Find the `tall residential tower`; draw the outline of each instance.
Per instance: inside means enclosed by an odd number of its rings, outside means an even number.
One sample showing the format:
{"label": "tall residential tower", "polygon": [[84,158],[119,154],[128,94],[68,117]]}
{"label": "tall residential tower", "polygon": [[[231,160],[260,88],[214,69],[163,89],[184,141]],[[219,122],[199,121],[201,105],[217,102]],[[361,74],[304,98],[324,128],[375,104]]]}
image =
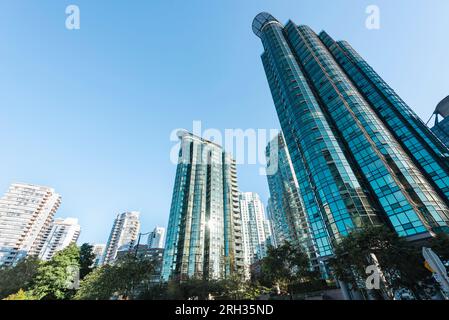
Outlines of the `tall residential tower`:
{"label": "tall residential tower", "polygon": [[113,264],[117,256],[118,251],[126,251],[136,244],[140,229],[140,213],[134,211],[132,212],[125,212],[117,215],[113,225],[105,251],[103,262],[103,264]]}
{"label": "tall residential tower", "polygon": [[0,265],[13,265],[19,260],[29,255],[37,256],[40,252],[51,229],[53,217],[60,205],[61,201],[60,195],[56,193],[54,189],[42,186],[28,184],[16,183],[11,185],[8,191],[0,200]]}
{"label": "tall residential tower", "polygon": [[245,264],[248,266],[265,257],[267,253],[268,242],[271,236],[271,233],[265,217],[264,206],[258,194],[251,192],[246,192],[244,193],[240,193],[240,206],[242,222],[244,250],[245,256]]}
{"label": "tall residential tower", "polygon": [[164,244],[165,228],[160,227],[156,227],[148,236],[148,246],[151,248],[164,248]]}
{"label": "tall residential tower", "polygon": [[67,218],[63,219],[59,218],[53,221],[51,230],[47,237],[43,246],[39,254],[39,259],[46,261],[50,260],[57,252],[62,250],[72,244],[76,244],[81,231],[81,228],[76,218]]}
{"label": "tall residential tower", "polygon": [[300,246],[305,253],[312,259],[314,256],[314,251],[313,244],[310,232],[310,228],[302,200],[300,196],[299,187],[288,150],[283,137],[282,132],[276,137],[266,146],[267,168],[267,177],[270,193],[270,197],[268,205],[269,216],[274,232],[276,245],[281,245],[284,241]]}
{"label": "tall residential tower", "polygon": [[291,21],[284,26],[268,13],[261,13],[253,20],[253,31],[262,41],[264,48],[262,59],[277,112],[299,185],[299,193],[306,213],[317,256],[324,259],[333,253],[333,244],[353,230],[368,225],[388,224],[400,235],[412,241],[430,237],[436,233],[449,231],[449,165],[446,157],[446,149],[427,127],[404,102],[355,51],[346,41],[335,42],[325,31],[317,35],[309,26],[297,25]]}
{"label": "tall residential tower", "polygon": [[162,277],[165,282],[170,279],[181,281],[191,278],[210,280],[227,278],[231,276],[244,273],[242,237],[242,228],[240,216],[238,187],[237,183],[236,164],[229,154],[225,153],[221,146],[181,130],[178,134],[180,141],[180,148],[167,233],[163,264]]}

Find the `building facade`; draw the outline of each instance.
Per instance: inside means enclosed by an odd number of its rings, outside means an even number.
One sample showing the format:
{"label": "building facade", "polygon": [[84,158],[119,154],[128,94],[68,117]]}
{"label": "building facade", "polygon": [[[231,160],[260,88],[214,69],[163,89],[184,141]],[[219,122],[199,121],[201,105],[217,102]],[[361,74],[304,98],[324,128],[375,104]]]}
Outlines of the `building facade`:
{"label": "building facade", "polygon": [[[440,139],[445,146],[449,148],[449,95],[439,103],[434,114],[435,114],[435,124],[432,130],[435,135]],[[439,115],[443,118],[440,122]]]}
{"label": "building facade", "polygon": [[276,137],[266,146],[267,170],[267,179],[270,192],[269,206],[269,218],[272,222],[277,245],[281,245],[284,242],[288,242],[294,245],[301,246],[302,250],[312,258],[314,254],[314,248],[310,232],[310,228],[302,200],[300,196],[299,187],[288,150],[283,137],[282,132]]}
{"label": "building facade", "polygon": [[164,242],[165,232],[165,228],[160,227],[156,227],[148,236],[148,244],[150,248],[164,248]]}
{"label": "building facade", "polygon": [[117,255],[117,260],[127,255],[131,255],[136,257],[140,260],[147,260],[152,262],[154,268],[153,272],[151,276],[151,282],[156,283],[160,282],[161,278],[162,266],[164,252],[164,248],[154,248],[147,244],[140,244],[129,248],[123,251],[119,251]]}
{"label": "building facade", "polygon": [[270,241],[271,233],[267,228],[269,226],[265,217],[264,206],[257,193],[249,192],[242,192],[240,195],[240,207],[242,223],[245,265],[248,266],[259,260],[263,259],[266,256],[268,247],[268,241]]}
{"label": "building facade", "polygon": [[29,255],[37,256],[40,253],[49,234],[54,215],[60,206],[61,200],[61,196],[56,193],[54,189],[42,186],[28,184],[16,183],[11,185],[9,189],[6,193],[0,200],[0,265],[13,265],[21,259]]}
{"label": "building facade", "polygon": [[180,148],[167,233],[164,256],[162,276],[164,281],[170,280],[181,281],[194,278],[207,280],[228,278],[233,275],[244,274],[242,227],[240,216],[236,164],[229,154],[225,153],[221,146],[181,130],[178,134],[180,141]]}
{"label": "building facade", "polygon": [[271,245],[276,248],[276,247],[280,246],[283,242],[287,241],[283,226],[280,222],[281,220],[276,217],[281,214],[275,211],[277,210],[276,209],[272,200],[271,197],[268,199],[268,203],[266,209],[267,217],[270,222],[270,231],[272,236],[271,241]]}
{"label": "building facade", "polygon": [[126,251],[135,245],[140,231],[140,213],[135,211],[131,212],[125,212],[117,215],[112,228],[106,247],[104,257],[103,264],[113,264],[117,256],[118,251]]}
{"label": "building facade", "polygon": [[62,250],[72,244],[76,244],[80,234],[81,228],[76,218],[67,218],[63,219],[59,218],[52,221],[52,227],[39,254],[39,258],[45,261],[49,261],[57,252]]}
{"label": "building facade", "polygon": [[95,258],[94,257],[93,267],[97,267],[101,265],[103,260],[103,255],[104,257],[106,245],[104,244],[92,244],[92,253],[94,254]]}
{"label": "building facade", "polygon": [[307,26],[297,25],[291,21],[284,26],[268,13],[261,13],[253,21],[253,31],[262,41],[264,48],[262,60],[284,136],[299,186],[299,192],[309,225],[315,251],[321,262],[333,253],[333,244],[353,230],[368,225],[389,224],[399,235],[411,240],[425,239],[439,232],[447,232],[449,217],[449,169],[444,157],[447,150],[419,118],[356,52],[344,41],[335,42],[325,31],[318,35]]}

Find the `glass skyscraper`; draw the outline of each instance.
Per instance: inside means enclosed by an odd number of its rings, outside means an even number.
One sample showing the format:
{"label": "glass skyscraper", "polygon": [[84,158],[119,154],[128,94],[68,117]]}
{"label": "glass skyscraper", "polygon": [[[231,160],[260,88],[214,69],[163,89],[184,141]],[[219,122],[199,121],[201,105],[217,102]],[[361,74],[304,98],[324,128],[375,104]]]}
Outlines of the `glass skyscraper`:
{"label": "glass skyscraper", "polygon": [[286,241],[302,247],[304,252],[312,258],[314,251],[310,235],[310,230],[307,217],[300,196],[299,187],[287,147],[284,140],[282,133],[270,141],[266,148],[267,166],[267,177],[270,193],[270,197],[268,205],[269,217],[272,222],[275,235],[276,244],[279,245]]}
{"label": "glass skyscraper", "polygon": [[229,154],[225,153],[221,146],[184,131],[178,133],[181,143],[166,239],[162,276],[164,281],[173,280],[182,281],[189,279],[198,279],[211,280],[228,278],[233,275],[244,275],[244,254],[236,168],[235,162]]}
{"label": "glass skyscraper", "polygon": [[306,213],[316,253],[320,259],[333,254],[333,243],[345,236],[352,230],[367,225],[389,224],[399,235],[411,240],[425,239],[438,232],[448,232],[449,210],[449,169],[446,149],[417,116],[357,53],[344,41],[335,42],[327,33],[322,32],[318,35],[307,26],[297,25],[291,21],[284,26],[268,13],[261,13],[253,21],[253,31],[262,41],[264,48],[262,60],[280,122],[299,186],[299,194]]}

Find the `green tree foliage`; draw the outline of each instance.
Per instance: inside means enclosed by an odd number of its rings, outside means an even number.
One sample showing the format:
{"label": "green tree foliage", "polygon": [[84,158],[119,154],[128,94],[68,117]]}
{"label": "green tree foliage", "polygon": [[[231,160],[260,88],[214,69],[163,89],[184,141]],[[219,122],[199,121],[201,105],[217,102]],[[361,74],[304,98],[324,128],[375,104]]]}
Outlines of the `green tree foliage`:
{"label": "green tree foliage", "polygon": [[95,255],[93,252],[93,246],[87,243],[84,243],[80,248],[80,257],[79,261],[80,269],[80,279],[84,279],[93,269],[94,259],[95,261]]}
{"label": "green tree foliage", "polygon": [[449,262],[449,235],[445,233],[439,233],[435,238],[431,239],[429,243],[429,247],[433,249],[436,254],[445,262]]}
{"label": "green tree foliage", "polygon": [[303,286],[307,286],[312,282],[319,282],[319,274],[311,270],[310,262],[306,254],[299,249],[294,247],[289,243],[285,243],[277,248],[269,247],[267,257],[263,258],[261,267],[262,273],[262,282],[277,289],[277,293],[288,292],[291,296]]}
{"label": "green tree foliage", "polygon": [[37,299],[51,300],[56,299],[69,299],[74,295],[75,291],[70,285],[72,282],[77,280],[72,278],[77,276],[73,272],[79,268],[79,249],[74,243],[63,250],[56,253],[50,261],[41,263],[38,268],[36,276],[31,287],[30,292]]}
{"label": "green tree foliage", "polygon": [[[381,227],[368,227],[362,230],[355,231],[346,237],[339,243],[335,246],[335,255],[330,264],[337,278],[350,284],[352,288],[358,288],[364,290],[365,286],[365,281],[367,277],[366,268],[370,265],[374,264],[371,254],[374,254],[380,266],[381,271],[385,277],[385,287],[393,290],[397,290],[405,288],[409,289],[418,298],[426,294],[425,286],[430,282],[429,273],[424,267],[424,262],[421,253],[420,248],[414,246],[389,229],[383,226]],[[380,296],[380,291],[376,293]],[[382,296],[386,297],[385,292]]]}
{"label": "green tree foliage", "polygon": [[199,300],[216,299],[237,300],[253,300],[260,296],[264,291],[268,291],[268,289],[245,281],[238,277],[234,277],[230,279],[220,280],[215,280],[191,279],[180,282],[176,281],[171,281],[166,284],[161,284],[150,288],[139,296],[139,299],[146,299],[155,300],[159,299],[174,300]]}
{"label": "green tree foliage", "polygon": [[154,263],[150,260],[137,258],[132,255],[128,255],[117,261],[114,265],[106,265],[98,268],[89,274],[81,281],[80,288],[74,299],[83,300],[104,300],[112,298],[127,299],[133,299],[138,297],[139,293],[148,289],[151,285],[151,278],[154,273]]}
{"label": "green tree foliage", "polygon": [[23,290],[24,289],[18,289],[20,290],[16,293],[10,295],[4,299],[2,300],[35,300],[36,298],[30,294],[30,293]]}
{"label": "green tree foliage", "polygon": [[37,273],[38,268],[39,264],[39,259],[32,257],[28,257],[18,262],[15,266],[4,267],[0,268],[0,299],[7,297],[12,294],[17,293],[21,289],[26,290],[30,288]]}

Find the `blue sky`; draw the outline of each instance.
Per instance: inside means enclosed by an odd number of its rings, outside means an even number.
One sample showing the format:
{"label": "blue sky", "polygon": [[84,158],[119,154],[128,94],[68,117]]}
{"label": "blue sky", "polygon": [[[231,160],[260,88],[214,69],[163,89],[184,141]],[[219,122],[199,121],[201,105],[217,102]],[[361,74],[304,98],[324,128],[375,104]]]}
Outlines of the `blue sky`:
{"label": "blue sky", "polygon": [[[252,18],[261,11],[269,11],[283,23],[290,19],[299,24],[307,24],[317,31],[325,29],[336,39],[347,39],[424,120],[428,119],[438,101],[449,94],[449,44],[447,40],[449,27],[449,1],[445,0],[370,0],[313,1],[287,0],[136,0],[132,1],[80,0],[44,0],[40,1],[0,0],[0,145],[2,149],[0,160],[0,191],[4,193],[11,182],[24,182],[52,186],[63,196],[62,205],[56,216],[78,216],[82,227],[81,242],[106,242],[115,214],[128,210],[142,211],[142,230],[148,231],[157,225],[167,225],[176,166],[170,162],[169,153],[174,143],[168,138],[174,128],[192,129],[192,121],[200,119],[204,128],[240,128],[271,129],[279,126],[260,59],[262,46],[251,30]],[[240,190],[258,192],[266,204],[268,190],[265,177],[259,175],[257,164],[238,167]],[[70,4],[77,4],[81,11],[81,30],[70,31],[65,28],[65,7]],[[381,11],[381,30],[365,29],[366,8],[370,4],[377,4]]]}

